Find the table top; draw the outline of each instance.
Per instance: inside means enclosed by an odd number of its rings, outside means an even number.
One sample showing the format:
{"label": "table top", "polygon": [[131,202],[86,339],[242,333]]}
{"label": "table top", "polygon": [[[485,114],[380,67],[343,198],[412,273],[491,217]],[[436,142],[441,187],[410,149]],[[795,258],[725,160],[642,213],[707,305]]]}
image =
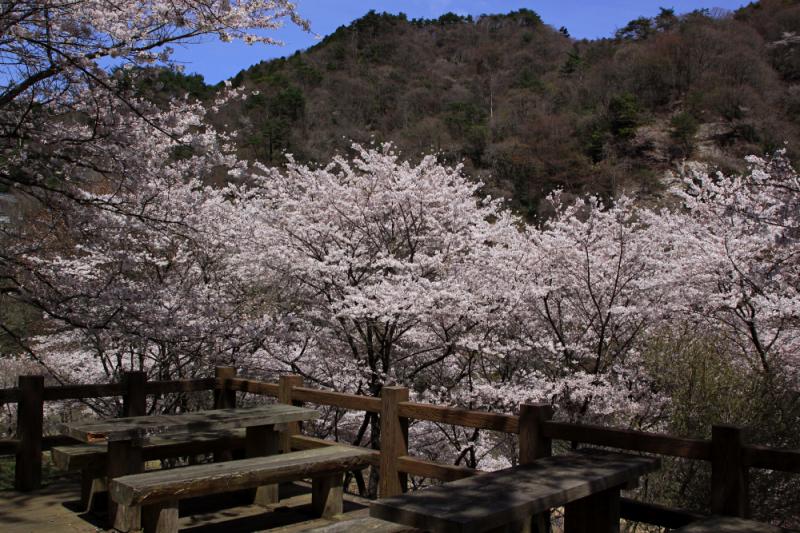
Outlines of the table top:
{"label": "table top", "polygon": [[416,492],[374,501],[370,507],[370,515],[376,518],[436,532],[476,532],[490,530],[510,521],[521,521],[530,516],[604,490],[622,486],[659,467],[660,461],[654,458],[593,450],[585,450],[573,454],[542,458],[530,464],[474,476]]}
{"label": "table top", "polygon": [[315,419],[320,415],[315,409],[279,404],[249,408],[236,408],[199,411],[182,414],[145,416],[99,420],[63,424],[59,427],[63,434],[88,443],[102,441],[145,440],[152,436],[168,433],[204,432],[280,424]]}

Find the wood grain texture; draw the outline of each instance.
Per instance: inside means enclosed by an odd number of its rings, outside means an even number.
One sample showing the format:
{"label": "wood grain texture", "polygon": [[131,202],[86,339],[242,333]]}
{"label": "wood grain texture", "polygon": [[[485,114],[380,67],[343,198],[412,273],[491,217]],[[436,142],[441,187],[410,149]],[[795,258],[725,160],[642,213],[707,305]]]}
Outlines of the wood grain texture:
{"label": "wood grain texture", "polygon": [[[166,434],[155,437],[142,444],[143,459],[147,461],[172,457],[186,456],[225,450],[233,450],[244,449],[245,437],[245,430],[239,430],[212,432],[204,432],[188,434]],[[58,469],[71,472],[82,470],[86,468],[105,468],[107,460],[107,442],[99,442],[90,444],[84,443],[53,447],[51,451],[53,463]]]}
{"label": "wood grain texture", "polygon": [[407,490],[407,476],[398,470],[397,458],[407,455],[408,439],[408,420],[399,414],[399,404],[408,400],[409,390],[403,387],[388,387],[384,386],[381,393],[380,432],[380,464],[379,497],[395,496]]}
{"label": "wood grain texture", "polygon": [[19,441],[16,451],[15,474],[15,489],[22,491],[28,491],[40,488],[42,475],[41,457],[42,451],[43,405],[44,377],[39,375],[18,376],[18,387],[20,394],[17,421],[17,434]]}
{"label": "wood grain texture", "polygon": [[343,488],[344,474],[340,471],[327,475],[314,477],[312,480],[312,509],[315,515],[325,518],[330,518],[343,512]]}
{"label": "wood grain texture", "polygon": [[[275,430],[273,426],[258,426],[247,428],[246,435],[245,456],[249,458],[274,455],[277,454],[280,448],[280,434]],[[265,506],[279,502],[279,488],[277,483],[272,483],[257,487],[253,499],[253,503],[257,505]]]}
{"label": "wood grain texture", "polygon": [[300,401],[333,406],[346,409],[366,411],[376,413],[380,412],[381,403],[379,398],[330,391],[326,391],[303,387],[298,387],[293,390],[293,398]]}
{"label": "wood grain texture", "polygon": [[353,532],[366,533],[423,533],[419,530],[408,526],[393,523],[369,517],[346,521],[308,530],[308,533],[349,533]]}
{"label": "wood grain texture", "polygon": [[790,530],[784,529],[766,524],[744,519],[731,517],[716,517],[696,522],[682,528],[674,531],[674,533],[790,533]]}
{"label": "wood grain texture", "polygon": [[748,472],[743,460],[744,456],[743,450],[744,442],[743,430],[735,426],[725,425],[713,425],[712,430],[711,491],[711,512],[715,514],[738,517],[747,518],[749,514],[748,481]]}
{"label": "wood grain texture", "polygon": [[147,506],[142,509],[142,525],[143,533],[177,533],[179,530],[179,512],[177,500],[169,500],[164,502]]}
{"label": "wood grain texture", "polygon": [[[282,375],[279,380],[279,387],[278,402],[287,405],[295,405],[299,406],[301,402],[295,402],[293,396],[293,388],[302,386],[303,382],[302,376],[296,375]],[[286,424],[285,428],[281,431],[280,440],[280,449],[285,453],[291,451],[291,445],[290,440],[291,436],[296,435],[300,433],[300,426],[298,422],[291,422]]]}
{"label": "wood grain texture", "polygon": [[109,419],[100,421],[65,424],[61,426],[62,433],[81,441],[89,443],[104,440],[109,441],[139,439],[144,441],[160,434],[169,433],[207,432],[276,424],[317,418],[319,414],[316,410],[284,405],[270,405],[244,409],[221,409],[173,415],[158,415],[143,417]]}
{"label": "wood grain texture", "polygon": [[446,424],[512,433],[519,433],[519,422],[516,416],[480,411],[469,410],[437,405],[408,402],[402,402],[399,407],[400,416],[413,419],[426,420]]}
{"label": "wood grain texture", "polygon": [[506,523],[523,522],[530,516],[600,492],[620,486],[658,468],[660,461],[652,458],[587,450],[576,454],[544,458],[533,463],[448,483],[419,492],[378,500],[370,506],[370,516],[435,532],[478,532],[490,530]]}
{"label": "wood grain texture", "polygon": [[640,451],[669,456],[706,460],[711,460],[711,443],[707,440],[681,438],[660,434],[639,431],[609,428],[601,426],[582,424],[549,421],[544,423],[544,434],[549,438],[617,448],[634,451]]}
{"label": "wood grain texture", "polygon": [[110,484],[110,493],[116,502],[132,505],[144,505],[175,498],[181,499],[195,496],[213,494],[257,487],[265,484],[299,480],[352,469],[367,464],[369,452],[334,446],[285,454],[251,458],[221,463],[214,463],[120,477],[112,480]]}

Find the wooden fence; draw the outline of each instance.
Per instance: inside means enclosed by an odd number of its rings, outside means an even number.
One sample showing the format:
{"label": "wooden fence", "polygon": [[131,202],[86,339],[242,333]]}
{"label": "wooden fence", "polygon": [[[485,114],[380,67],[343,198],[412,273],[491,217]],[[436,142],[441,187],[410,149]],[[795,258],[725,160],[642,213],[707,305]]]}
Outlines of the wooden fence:
{"label": "wooden fence", "polygon": [[[282,376],[277,384],[237,377],[234,368],[218,367],[213,378],[170,381],[148,381],[143,372],[126,372],[118,384],[45,386],[43,376],[20,376],[16,388],[0,390],[0,403],[18,402],[17,439],[0,440],[0,455],[16,455],[15,488],[23,491],[35,489],[41,485],[41,452],[54,446],[75,442],[67,437],[42,435],[44,401],[122,396],[123,413],[130,416],[144,414],[147,395],[203,391],[213,391],[215,408],[236,406],[236,391],[275,397],[281,403],[309,403],[376,413],[381,423],[381,450],[373,450],[372,465],[380,469],[379,497],[392,496],[405,490],[406,477],[410,475],[449,481],[480,474],[480,471],[460,466],[441,464],[408,455],[408,423],[410,419],[517,434],[521,464],[552,454],[552,440],[560,440],[709,462],[711,466],[711,513],[746,517],[748,513],[748,470],[754,468],[800,473],[800,450],[783,450],[746,444],[743,429],[734,426],[714,425],[711,440],[682,438],[661,434],[553,421],[551,406],[543,404],[522,404],[519,416],[410,402],[408,388],[384,387],[381,399],[304,387],[301,376]],[[671,528],[680,527],[699,518],[696,513],[623,498],[620,515],[626,519]],[[284,450],[317,448],[337,443],[300,434],[297,424],[287,428],[282,445]]]}

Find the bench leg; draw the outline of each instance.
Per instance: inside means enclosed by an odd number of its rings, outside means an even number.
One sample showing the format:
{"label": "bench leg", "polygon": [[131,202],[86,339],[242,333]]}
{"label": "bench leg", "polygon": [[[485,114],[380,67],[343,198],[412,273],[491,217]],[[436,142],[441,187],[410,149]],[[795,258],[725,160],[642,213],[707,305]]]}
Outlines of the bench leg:
{"label": "bench leg", "polygon": [[97,498],[100,493],[107,491],[106,479],[104,474],[88,469],[81,470],[81,507],[87,512],[92,511],[95,507],[97,502]]}
{"label": "bench leg", "polygon": [[589,496],[565,505],[564,533],[620,533],[620,488],[616,487]]}
{"label": "bench leg", "polygon": [[343,513],[343,489],[344,473],[338,473],[328,476],[312,478],[312,509],[315,514],[325,518],[329,518],[335,515]]}
{"label": "bench leg", "polygon": [[179,529],[178,526],[178,500],[171,500],[159,504],[149,505],[142,508],[142,514],[141,518],[142,524],[143,533],[177,533]]}
{"label": "bench leg", "polygon": [[[248,427],[246,430],[246,456],[249,458],[277,454],[279,449],[279,434],[272,425],[268,426]],[[278,484],[271,484],[256,488],[253,504],[265,506],[279,502]]]}
{"label": "bench leg", "polygon": [[[131,441],[109,441],[108,447],[107,480],[125,475],[143,472],[144,466],[141,447],[134,446]],[[126,532],[140,529],[140,516],[139,507],[129,507],[117,504],[113,501],[109,491],[108,502],[109,523],[119,531]]]}

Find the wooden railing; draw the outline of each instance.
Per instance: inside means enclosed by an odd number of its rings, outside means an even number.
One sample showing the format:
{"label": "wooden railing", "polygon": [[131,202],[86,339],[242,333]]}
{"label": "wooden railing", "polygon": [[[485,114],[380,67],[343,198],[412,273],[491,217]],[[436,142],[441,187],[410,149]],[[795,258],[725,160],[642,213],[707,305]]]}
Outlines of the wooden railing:
{"label": "wooden railing", "polygon": [[[16,389],[0,389],[0,403],[18,402],[17,439],[0,440],[0,454],[16,454],[15,487],[19,490],[33,490],[41,485],[41,452],[53,446],[75,441],[59,436],[42,436],[44,401],[122,396],[124,414],[130,416],[144,414],[146,395],[204,391],[213,391],[215,408],[235,407],[237,391],[274,397],[280,402],[299,404],[304,402],[379,414],[382,449],[373,451],[371,463],[380,469],[379,497],[392,496],[404,491],[408,475],[451,481],[482,473],[476,469],[436,463],[408,454],[408,420],[422,420],[443,424],[503,432],[518,435],[519,463],[524,464],[552,454],[552,440],[558,440],[709,462],[711,466],[711,513],[743,517],[749,514],[747,484],[749,468],[755,468],[800,473],[800,450],[784,450],[746,444],[743,429],[734,426],[714,425],[711,440],[681,438],[663,434],[553,421],[551,406],[542,404],[522,404],[519,416],[410,402],[408,388],[384,387],[381,399],[304,387],[300,376],[281,376],[278,384],[237,377],[234,368],[218,367],[213,378],[172,381],[148,381],[142,372],[125,372],[118,384],[44,386],[43,376],[20,376]],[[699,518],[696,513],[623,498],[621,509],[622,518],[670,528],[680,527]],[[282,449],[309,449],[338,443],[299,434],[298,425],[290,425],[285,432]]]}

